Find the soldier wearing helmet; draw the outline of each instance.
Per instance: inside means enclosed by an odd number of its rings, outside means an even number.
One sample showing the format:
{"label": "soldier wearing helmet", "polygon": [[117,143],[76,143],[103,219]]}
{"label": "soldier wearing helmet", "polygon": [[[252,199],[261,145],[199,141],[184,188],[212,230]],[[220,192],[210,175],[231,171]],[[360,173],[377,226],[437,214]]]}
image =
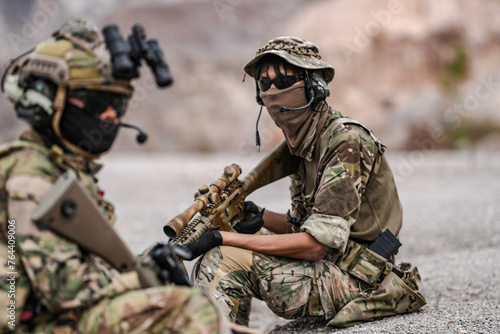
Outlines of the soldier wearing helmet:
{"label": "soldier wearing helmet", "polygon": [[[133,95],[133,88],[129,80],[113,79],[109,56],[100,33],[91,22],[69,21],[53,34],[51,38],[37,45],[32,52],[22,57],[11,66],[2,84],[4,93],[14,104],[18,116],[27,121],[47,146],[54,143],[67,152],[71,152],[85,157],[88,162],[109,150],[118,132],[118,121],[125,114],[128,99]],[[110,113],[108,108],[113,108],[116,113]],[[102,121],[108,121],[105,125]]]}
{"label": "soldier wearing helmet", "polygon": [[33,50],[17,59],[4,76],[2,85],[5,96],[13,103],[18,116],[29,123],[30,128],[22,134],[19,140],[0,146],[0,240],[2,271],[0,284],[1,308],[0,331],[49,333],[146,332],[176,332],[181,331],[215,333],[230,331],[218,309],[200,289],[172,286],[145,287],[136,271],[120,272],[101,257],[50,229],[43,229],[34,223],[33,214],[60,176],[71,170],[104,220],[104,226],[113,223],[115,218],[113,206],[104,199],[96,181],[95,174],[101,166],[93,160],[110,149],[133,91],[130,81],[112,77],[108,51],[96,26],[85,20],[72,20],[64,23],[52,37],[36,46]]}
{"label": "soldier wearing helmet", "polygon": [[[271,117],[282,131],[291,154],[300,157],[297,172],[291,176],[291,188],[292,207],[286,215],[265,210],[250,202],[245,203],[246,218],[233,228],[239,233],[213,231],[187,246],[195,256],[204,254],[195,273],[196,285],[207,287],[234,321],[243,324],[248,323],[250,296],[263,300],[275,314],[288,319],[294,319],[317,316],[328,320],[331,326],[343,327],[385,316],[416,311],[426,303],[424,297],[417,291],[420,280],[417,269],[409,264],[394,265],[394,255],[401,244],[397,237],[402,225],[402,210],[392,173],[384,154],[385,148],[370,130],[358,122],[329,107],[326,98],[329,94],[328,83],[333,79],[335,72],[332,66],[322,60],[317,45],[296,37],[281,37],[268,41],[244,67],[244,72],[256,80],[257,103],[266,108]],[[272,232],[268,235],[253,235],[263,227]]]}

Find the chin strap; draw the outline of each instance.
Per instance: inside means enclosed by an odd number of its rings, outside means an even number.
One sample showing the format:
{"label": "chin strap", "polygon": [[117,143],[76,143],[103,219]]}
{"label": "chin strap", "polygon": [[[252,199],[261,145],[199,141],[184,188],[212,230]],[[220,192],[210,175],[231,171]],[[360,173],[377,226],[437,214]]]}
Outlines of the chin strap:
{"label": "chin strap", "polygon": [[76,145],[74,145],[64,138],[61,132],[60,127],[60,122],[64,108],[66,99],[66,86],[59,85],[57,89],[56,95],[54,99],[53,106],[54,112],[52,116],[52,129],[54,133],[61,141],[64,146],[74,153],[83,156],[87,161],[91,161],[96,159],[101,155],[97,154],[91,154],[82,150]]}
{"label": "chin strap", "polygon": [[53,105],[54,114],[58,113],[62,113],[63,108],[64,108],[66,96],[66,87],[61,85],[59,85],[57,89],[56,94],[54,98]]}

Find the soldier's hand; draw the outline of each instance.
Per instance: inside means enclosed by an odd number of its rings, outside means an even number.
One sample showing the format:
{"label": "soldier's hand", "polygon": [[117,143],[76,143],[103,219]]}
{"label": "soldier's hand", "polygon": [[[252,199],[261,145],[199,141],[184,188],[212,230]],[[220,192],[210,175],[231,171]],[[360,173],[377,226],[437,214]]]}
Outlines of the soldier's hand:
{"label": "soldier's hand", "polygon": [[253,234],[257,232],[262,228],[264,224],[263,215],[265,210],[264,208],[259,212],[257,205],[250,201],[246,201],[244,207],[245,215],[245,219],[236,224],[233,228],[239,233],[248,234]]}
{"label": "soldier's hand", "polygon": [[186,260],[192,260],[205,253],[211,249],[218,246],[222,245],[223,241],[221,233],[217,230],[214,230],[207,232],[201,236],[201,238],[196,241],[189,243],[183,246],[191,251],[192,255],[190,258],[186,258]]}

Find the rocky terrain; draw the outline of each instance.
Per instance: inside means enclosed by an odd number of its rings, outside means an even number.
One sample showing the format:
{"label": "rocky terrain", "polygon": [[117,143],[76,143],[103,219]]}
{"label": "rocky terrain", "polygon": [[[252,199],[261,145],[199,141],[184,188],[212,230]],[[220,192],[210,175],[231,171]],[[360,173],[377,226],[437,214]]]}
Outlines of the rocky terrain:
{"label": "rocky terrain", "polygon": [[[123,35],[129,35],[131,25],[138,22],[145,26],[149,38],[158,38],[175,79],[174,87],[163,90],[157,90],[146,66],[141,69],[142,77],[136,84],[136,92],[125,120],[139,125],[149,132],[150,140],[144,147],[149,151],[185,151],[210,152],[247,150],[253,146],[255,123],[259,109],[254,99],[255,91],[253,82],[250,77],[243,83],[242,65],[253,56],[256,50],[270,39],[280,35],[299,35],[318,44],[323,58],[336,68],[336,77],[330,86],[332,94],[328,101],[335,108],[361,121],[375,130],[384,143],[394,149],[419,149],[423,146],[434,148],[447,148],[495,145],[499,142],[500,124],[497,108],[499,102],[500,74],[497,69],[500,44],[500,20],[496,14],[500,8],[500,1],[448,0],[397,1],[377,0],[363,1],[331,0],[302,1],[298,0],[250,1],[239,0],[143,1],[108,1],[105,5],[95,0],[74,3],[62,0],[2,2],[0,30],[4,46],[0,52],[1,65],[8,59],[33,46],[51,33],[66,18],[85,17],[103,25],[117,22]],[[12,138],[22,126],[15,118],[8,102],[0,100],[1,141]],[[273,147],[281,138],[280,132],[265,113],[259,125],[264,145]],[[116,150],[138,150],[132,131],[124,131],[116,146]]]}

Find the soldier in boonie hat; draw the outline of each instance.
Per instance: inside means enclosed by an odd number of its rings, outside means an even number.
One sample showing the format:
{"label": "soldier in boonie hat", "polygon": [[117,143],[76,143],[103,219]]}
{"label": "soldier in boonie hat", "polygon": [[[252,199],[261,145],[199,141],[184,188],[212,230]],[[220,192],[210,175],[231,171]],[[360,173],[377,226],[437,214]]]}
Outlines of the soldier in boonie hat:
{"label": "soldier in boonie hat", "polygon": [[[233,227],[238,233],[211,231],[189,246],[198,255],[205,254],[193,271],[197,286],[207,287],[234,321],[241,324],[248,324],[250,308],[249,298],[254,297],[264,301],[275,314],[288,319],[296,319],[317,316],[328,320],[330,326],[345,327],[385,316],[416,311],[427,302],[418,290],[420,281],[417,269],[409,264],[394,265],[394,255],[400,244],[396,237],[402,226],[402,210],[393,176],[384,154],[384,147],[370,130],[358,122],[331,109],[326,101],[329,91],[327,85],[334,77],[334,68],[321,59],[317,45],[296,37],[277,37],[260,48],[254,58],[244,66],[244,71],[256,80],[257,102],[268,110],[271,117],[283,132],[290,153],[298,157],[298,169],[291,179],[292,207],[286,214],[262,209],[252,202],[245,202],[245,218]],[[274,233],[254,236],[263,227]]]}
{"label": "soldier in boonie hat", "polygon": [[[244,66],[244,72],[256,79],[256,99],[259,105],[265,106],[276,124],[282,129],[292,154],[304,157],[311,143],[315,138],[315,133],[318,122],[325,117],[320,114],[330,109],[325,99],[331,94],[327,86],[333,78],[336,71],[331,65],[321,59],[318,46],[313,43],[298,37],[288,36],[282,36],[271,40],[257,51],[256,56]],[[299,111],[293,123],[289,122],[285,111]],[[257,146],[260,146],[260,140],[257,133]]]}

